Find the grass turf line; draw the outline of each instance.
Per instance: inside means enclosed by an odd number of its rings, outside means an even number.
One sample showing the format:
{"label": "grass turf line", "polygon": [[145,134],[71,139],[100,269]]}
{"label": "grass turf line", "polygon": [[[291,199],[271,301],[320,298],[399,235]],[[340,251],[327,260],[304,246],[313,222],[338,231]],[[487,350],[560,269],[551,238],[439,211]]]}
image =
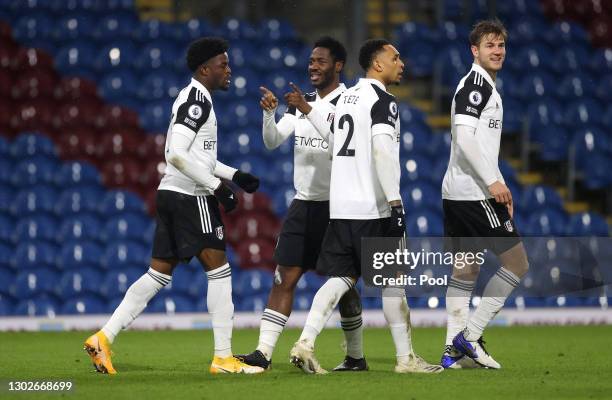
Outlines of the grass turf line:
{"label": "grass turf line", "polygon": [[[273,370],[259,376],[233,375],[209,375],[208,370],[212,356],[212,331],[183,331],[121,332],[113,346],[115,367],[120,374],[112,376],[95,373],[81,346],[89,332],[0,333],[0,378],[6,386],[6,380],[73,380],[76,389],[65,398],[147,399],[168,398],[218,399],[222,396],[244,396],[249,399],[340,399],[399,398],[403,400],[436,398],[471,399],[483,398],[502,399],[546,398],[565,399],[612,398],[608,351],[612,326],[592,326],[588,327],[531,327],[489,328],[485,334],[488,350],[503,365],[500,371],[482,370],[446,371],[439,375],[401,375],[392,372],[395,362],[393,343],[387,329],[364,329],[364,345],[370,371],[363,373],[334,373],[324,376],[307,376],[287,362],[289,349],[299,335],[298,330],[287,330],[281,335],[273,360]],[[342,360],[342,330],[327,328],[317,340],[316,354],[323,366],[330,370]],[[440,328],[413,329],[415,351],[431,362],[437,362],[441,354],[445,332]],[[256,346],[258,330],[235,330],[233,341],[233,352],[250,352]],[[19,393],[9,397],[32,398],[61,398],[59,394]],[[0,389],[1,398],[8,394],[5,387]]]}

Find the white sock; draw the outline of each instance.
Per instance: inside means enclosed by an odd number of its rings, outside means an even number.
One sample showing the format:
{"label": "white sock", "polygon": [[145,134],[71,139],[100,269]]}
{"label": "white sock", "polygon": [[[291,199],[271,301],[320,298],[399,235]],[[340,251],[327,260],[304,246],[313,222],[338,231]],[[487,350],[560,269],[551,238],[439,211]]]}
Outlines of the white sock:
{"label": "white sock", "polygon": [[211,315],[214,339],[214,355],[223,358],[232,356],[231,340],[232,336],[234,309],[234,305],[232,299],[232,292],[231,269],[228,263],[222,266],[206,273],[208,278],[207,305],[208,311]]}
{"label": "white sock", "polygon": [[129,287],[121,303],[115,310],[111,317],[101,329],[110,342],[113,343],[114,339],[121,329],[127,328],[143,311],[152,297],[163,287],[170,283],[172,276],[161,273],[149,267],[149,270],[144,274]]}
{"label": "white sock", "polygon": [[353,287],[353,283],[350,278],[342,277],[330,277],[317,292],[313,300],[306,322],[305,326],[299,340],[304,340],[310,345],[314,347],[315,340],[331,316],[331,313],[338,303],[340,299],[349,289]]}
{"label": "white sock", "polygon": [[496,273],[488,282],[483,292],[483,296],[476,310],[468,321],[465,338],[469,341],[476,341],[481,337],[484,330],[488,324],[502,308],[507,298],[510,294],[519,284],[520,278],[510,271],[502,267]]}
{"label": "white sock", "polygon": [[475,281],[466,281],[451,277],[448,286],[446,294],[447,328],[446,339],[445,346],[451,346],[453,338],[466,327],[469,311],[469,306],[472,293],[475,285]]}
{"label": "white sock", "polygon": [[386,320],[390,328],[392,336],[396,349],[396,355],[398,362],[407,362],[412,351],[410,317],[410,313],[404,290],[397,288],[384,288],[382,294],[383,312]]}
{"label": "white sock", "polygon": [[343,330],[347,346],[347,356],[356,359],[363,358],[363,328],[362,317],[360,313],[359,315],[350,317],[341,317],[341,326]]}
{"label": "white sock", "polygon": [[277,341],[289,317],[272,309],[266,308],[263,314],[260,327],[259,343],[256,349],[262,352],[267,360],[270,361]]}

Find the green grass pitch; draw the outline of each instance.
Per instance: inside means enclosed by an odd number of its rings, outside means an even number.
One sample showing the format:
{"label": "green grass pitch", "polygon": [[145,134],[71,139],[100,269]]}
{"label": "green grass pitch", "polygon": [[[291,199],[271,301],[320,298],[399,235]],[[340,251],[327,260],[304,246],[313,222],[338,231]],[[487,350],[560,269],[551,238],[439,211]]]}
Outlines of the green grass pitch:
{"label": "green grass pitch", "polygon": [[[370,366],[370,372],[354,373],[334,373],[323,376],[307,376],[287,362],[289,349],[300,333],[296,330],[287,330],[282,334],[273,359],[273,369],[259,376],[235,375],[214,376],[207,373],[212,354],[212,331],[128,331],[121,334],[114,343],[114,364],[119,373],[114,377],[93,372],[89,359],[81,348],[87,332],[0,333],[0,380],[4,387],[0,388],[0,398],[134,399],[306,399],[311,400],[334,399],[532,399],[586,399],[612,398],[610,351],[611,326],[593,326],[588,327],[531,327],[489,328],[486,335],[489,350],[504,367],[499,371],[483,370],[448,371],[432,376],[396,374],[392,372],[394,364],[394,349],[389,331],[385,329],[364,329],[365,354]],[[7,380],[70,380],[74,382],[74,392],[62,394],[28,393],[11,394],[7,393]],[[341,329],[326,329],[317,341],[317,355],[323,366],[331,369],[343,358]],[[437,328],[413,329],[415,349],[430,362],[438,361],[444,338],[444,330]],[[233,344],[235,353],[251,351],[256,345],[258,330],[235,330]]]}

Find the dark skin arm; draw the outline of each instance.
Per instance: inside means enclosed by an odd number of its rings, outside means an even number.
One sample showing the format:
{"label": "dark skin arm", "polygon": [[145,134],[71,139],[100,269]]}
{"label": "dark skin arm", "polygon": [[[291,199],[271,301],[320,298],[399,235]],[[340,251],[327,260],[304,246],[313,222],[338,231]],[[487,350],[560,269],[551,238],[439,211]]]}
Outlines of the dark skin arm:
{"label": "dark skin arm", "polygon": [[286,103],[290,106],[294,106],[303,114],[308,115],[312,109],[312,108],[308,103],[303,95],[301,90],[292,82],[288,83],[293,90],[289,92],[284,95]]}

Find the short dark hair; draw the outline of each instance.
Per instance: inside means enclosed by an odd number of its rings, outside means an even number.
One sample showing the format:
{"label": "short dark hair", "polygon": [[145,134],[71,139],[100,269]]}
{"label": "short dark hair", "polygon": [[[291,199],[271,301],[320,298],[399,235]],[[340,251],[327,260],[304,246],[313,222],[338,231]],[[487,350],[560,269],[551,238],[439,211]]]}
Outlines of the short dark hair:
{"label": "short dark hair", "polygon": [[362,68],[366,71],[369,69],[375,56],[382,50],[385,45],[391,44],[388,40],[384,39],[369,39],[364,43],[360,49],[359,54],[359,63]]}
{"label": "short dark hair", "polygon": [[342,43],[337,40],[329,36],[325,36],[318,39],[314,44],[313,48],[320,47],[328,49],[335,63],[336,62],[341,62],[344,64],[346,63],[347,53],[345,48]]}
{"label": "short dark hair", "polygon": [[483,38],[488,35],[492,34],[496,36],[501,36],[505,41],[508,35],[505,27],[499,19],[495,18],[496,19],[484,20],[480,21],[475,24],[472,30],[469,35],[470,45],[478,46]]}
{"label": "short dark hair", "polygon": [[198,39],[191,43],[188,49],[186,59],[189,69],[193,72],[195,72],[199,66],[203,64],[210,59],[227,51],[229,47],[228,43],[225,39],[217,37],[205,37]]}

